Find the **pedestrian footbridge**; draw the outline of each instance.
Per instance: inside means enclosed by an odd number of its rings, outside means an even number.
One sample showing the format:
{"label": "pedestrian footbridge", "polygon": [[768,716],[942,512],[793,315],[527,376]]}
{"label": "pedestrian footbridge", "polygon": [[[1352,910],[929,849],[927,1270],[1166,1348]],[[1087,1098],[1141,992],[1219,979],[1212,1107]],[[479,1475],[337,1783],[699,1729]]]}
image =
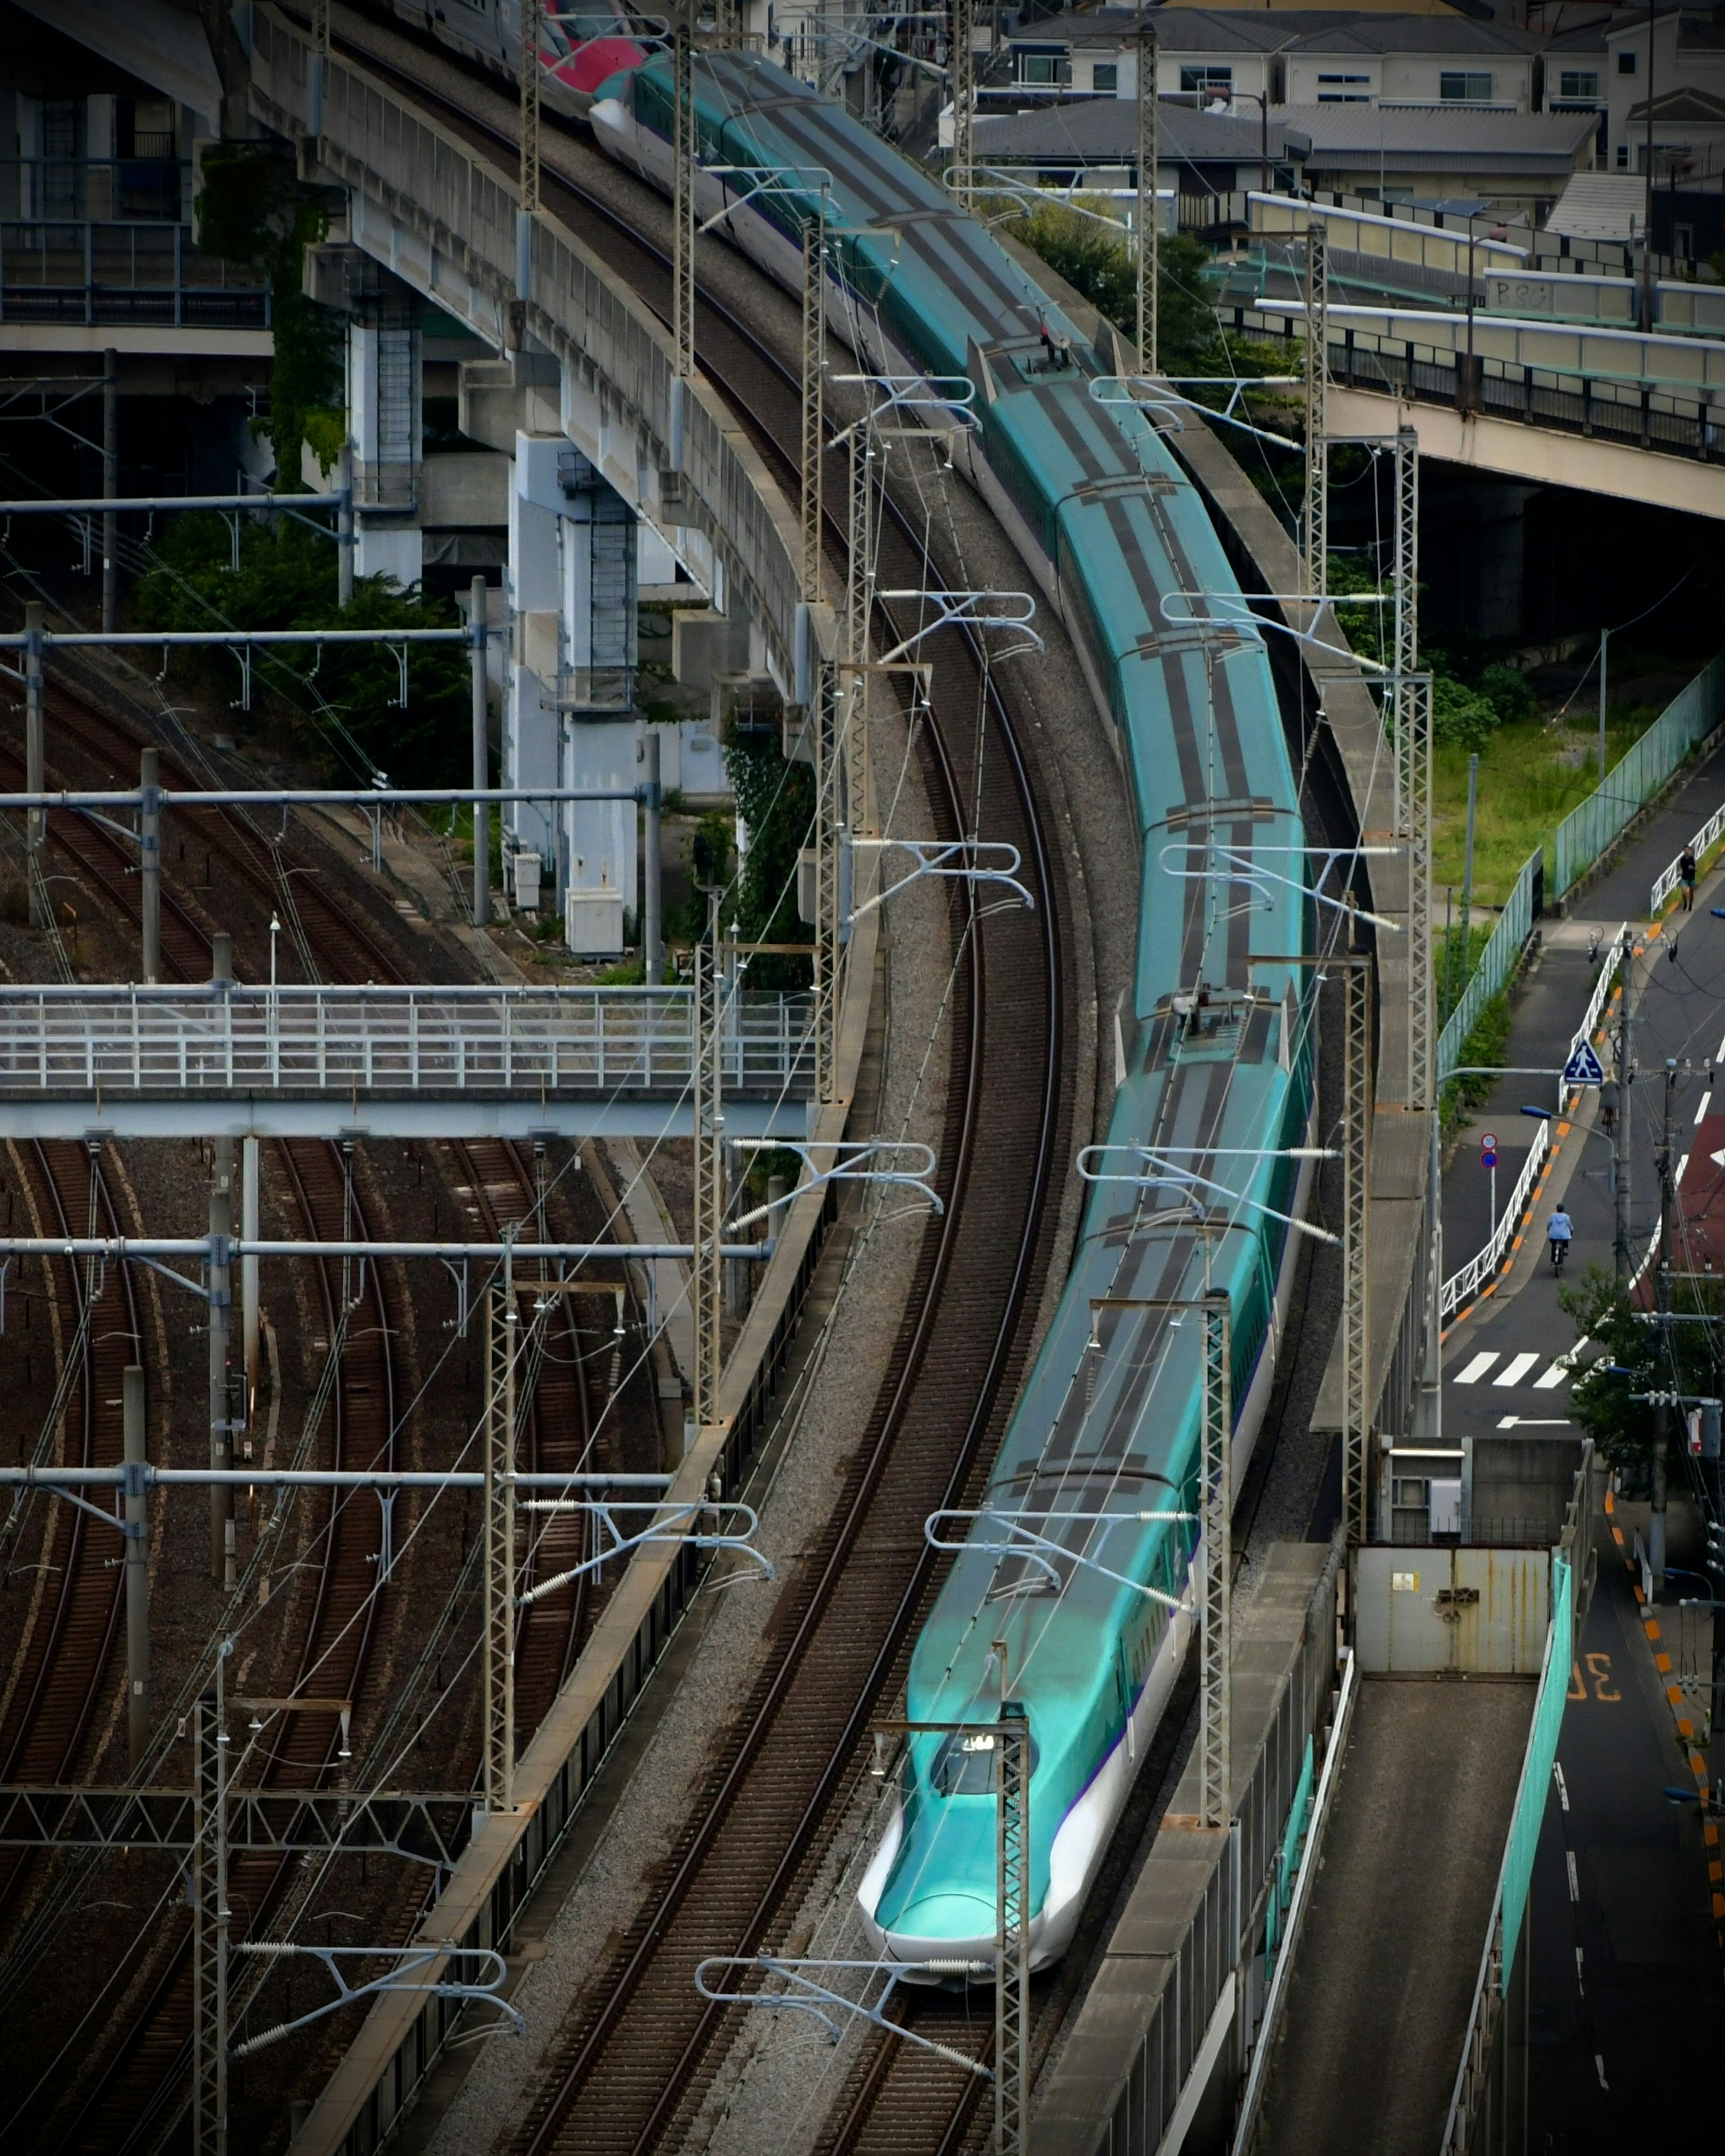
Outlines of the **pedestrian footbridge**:
{"label": "pedestrian footbridge", "polygon": [[[696,1040],[693,990],[680,987],[263,986],[214,982],[204,988],[73,985],[0,988],[0,1110],[15,1137],[288,1136],[408,1137],[675,1136],[691,1132]],[[742,992],[728,998],[721,1022],[717,1065],[727,1137],[804,1137],[814,1086],[813,1000],[808,995]]]}

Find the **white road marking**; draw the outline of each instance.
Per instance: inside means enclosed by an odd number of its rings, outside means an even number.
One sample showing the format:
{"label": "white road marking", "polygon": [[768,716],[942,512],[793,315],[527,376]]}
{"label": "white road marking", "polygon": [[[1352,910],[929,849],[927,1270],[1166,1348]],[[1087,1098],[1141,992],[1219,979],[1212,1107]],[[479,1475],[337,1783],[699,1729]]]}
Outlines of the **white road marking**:
{"label": "white road marking", "polygon": [[1583,1967],[1583,1960],[1584,1950],[1579,1947],[1574,1948],[1578,1987],[1578,1990],[1584,1996],[1584,1985]]}
{"label": "white road marking", "polygon": [[1484,1374],[1499,1358],[1499,1351],[1486,1351],[1476,1354],[1467,1365],[1455,1378],[1455,1382],[1459,1384],[1471,1384],[1477,1383]]}
{"label": "white road marking", "polygon": [[1595,2055],[1596,2070],[1599,2084],[1602,2089],[1609,2092],[1609,2084],[1606,2078],[1603,2058],[1603,2055]]}
{"label": "white road marking", "polygon": [[1579,1876],[1574,1852],[1569,1850],[1566,1854],[1566,1860],[1571,1903],[1579,1903]]}
{"label": "white road marking", "polygon": [[1698,1106],[1694,1120],[1695,1124],[1698,1126],[1702,1121],[1709,1111],[1712,1091],[1709,1089],[1703,1095]]}
{"label": "white road marking", "polygon": [[1569,1351],[1554,1359],[1550,1366],[1535,1383],[1535,1389],[1554,1389],[1563,1383],[1577,1365],[1583,1349],[1590,1344],[1588,1336],[1583,1336]]}
{"label": "white road marking", "polygon": [[1516,1355],[1492,1380],[1494,1387],[1510,1387],[1521,1384],[1528,1373],[1542,1359],[1539,1354],[1531,1352],[1524,1352]]}
{"label": "white road marking", "polygon": [[1560,1762],[1553,1761],[1553,1772],[1562,1809],[1567,1813],[1570,1809],[1566,1781]]}

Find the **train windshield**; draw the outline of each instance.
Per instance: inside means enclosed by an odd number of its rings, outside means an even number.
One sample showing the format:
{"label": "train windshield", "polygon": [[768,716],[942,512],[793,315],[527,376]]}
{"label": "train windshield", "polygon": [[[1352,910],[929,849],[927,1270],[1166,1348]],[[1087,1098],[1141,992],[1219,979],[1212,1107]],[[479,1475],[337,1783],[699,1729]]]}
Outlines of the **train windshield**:
{"label": "train windshield", "polygon": [[629,27],[616,9],[605,6],[547,8],[542,18],[545,44],[551,49],[562,54],[570,54],[595,38],[627,37]]}

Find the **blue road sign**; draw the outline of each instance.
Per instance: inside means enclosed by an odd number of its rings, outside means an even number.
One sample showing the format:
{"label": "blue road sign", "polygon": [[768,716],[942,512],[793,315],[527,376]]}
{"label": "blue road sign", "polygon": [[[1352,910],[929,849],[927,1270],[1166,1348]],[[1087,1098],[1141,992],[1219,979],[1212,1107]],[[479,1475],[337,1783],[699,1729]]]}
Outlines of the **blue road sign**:
{"label": "blue road sign", "polygon": [[1598,1056],[1590,1044],[1584,1042],[1573,1053],[1564,1070],[1563,1081],[1569,1085],[1597,1086],[1603,1083],[1604,1075]]}

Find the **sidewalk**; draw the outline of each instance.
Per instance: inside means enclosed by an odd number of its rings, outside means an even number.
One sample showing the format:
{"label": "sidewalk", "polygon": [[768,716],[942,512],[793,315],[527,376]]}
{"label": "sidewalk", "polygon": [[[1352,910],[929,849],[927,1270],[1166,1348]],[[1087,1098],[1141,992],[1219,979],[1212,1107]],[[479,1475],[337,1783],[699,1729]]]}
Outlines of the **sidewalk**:
{"label": "sidewalk", "polygon": [[[1593,993],[1599,959],[1589,963],[1589,942],[1595,932],[1603,955],[1624,923],[1645,932],[1649,896],[1655,879],[1725,798],[1725,746],[1722,746],[1661,804],[1611,870],[1582,897],[1579,910],[1568,919],[1540,923],[1541,946],[1515,993],[1505,1064],[1543,1070],[1560,1065]],[[1480,1164],[1481,1141],[1488,1132],[1497,1137],[1497,1194],[1500,1214],[1514,1189],[1537,1132],[1534,1121],[1521,1114],[1522,1105],[1554,1106],[1558,1087],[1552,1078],[1505,1076],[1495,1081],[1485,1102],[1461,1126],[1447,1152],[1443,1179],[1444,1269],[1451,1275],[1486,1242],[1491,1230],[1491,1176]],[[1517,1292],[1544,1258],[1543,1224],[1562,1197],[1575,1220],[1577,1270],[1590,1260],[1609,1263],[1614,1221],[1604,1178],[1606,1147],[1588,1137],[1598,1112],[1597,1092],[1583,1094],[1573,1130],[1553,1124],[1556,1157],[1543,1179],[1519,1251],[1498,1278],[1496,1293],[1475,1308],[1479,1317]],[[1725,855],[1706,878],[1697,890],[1697,916],[1703,921],[1725,885]],[[1446,1337],[1445,1364],[1464,1347],[1471,1330],[1466,1320]]]}

